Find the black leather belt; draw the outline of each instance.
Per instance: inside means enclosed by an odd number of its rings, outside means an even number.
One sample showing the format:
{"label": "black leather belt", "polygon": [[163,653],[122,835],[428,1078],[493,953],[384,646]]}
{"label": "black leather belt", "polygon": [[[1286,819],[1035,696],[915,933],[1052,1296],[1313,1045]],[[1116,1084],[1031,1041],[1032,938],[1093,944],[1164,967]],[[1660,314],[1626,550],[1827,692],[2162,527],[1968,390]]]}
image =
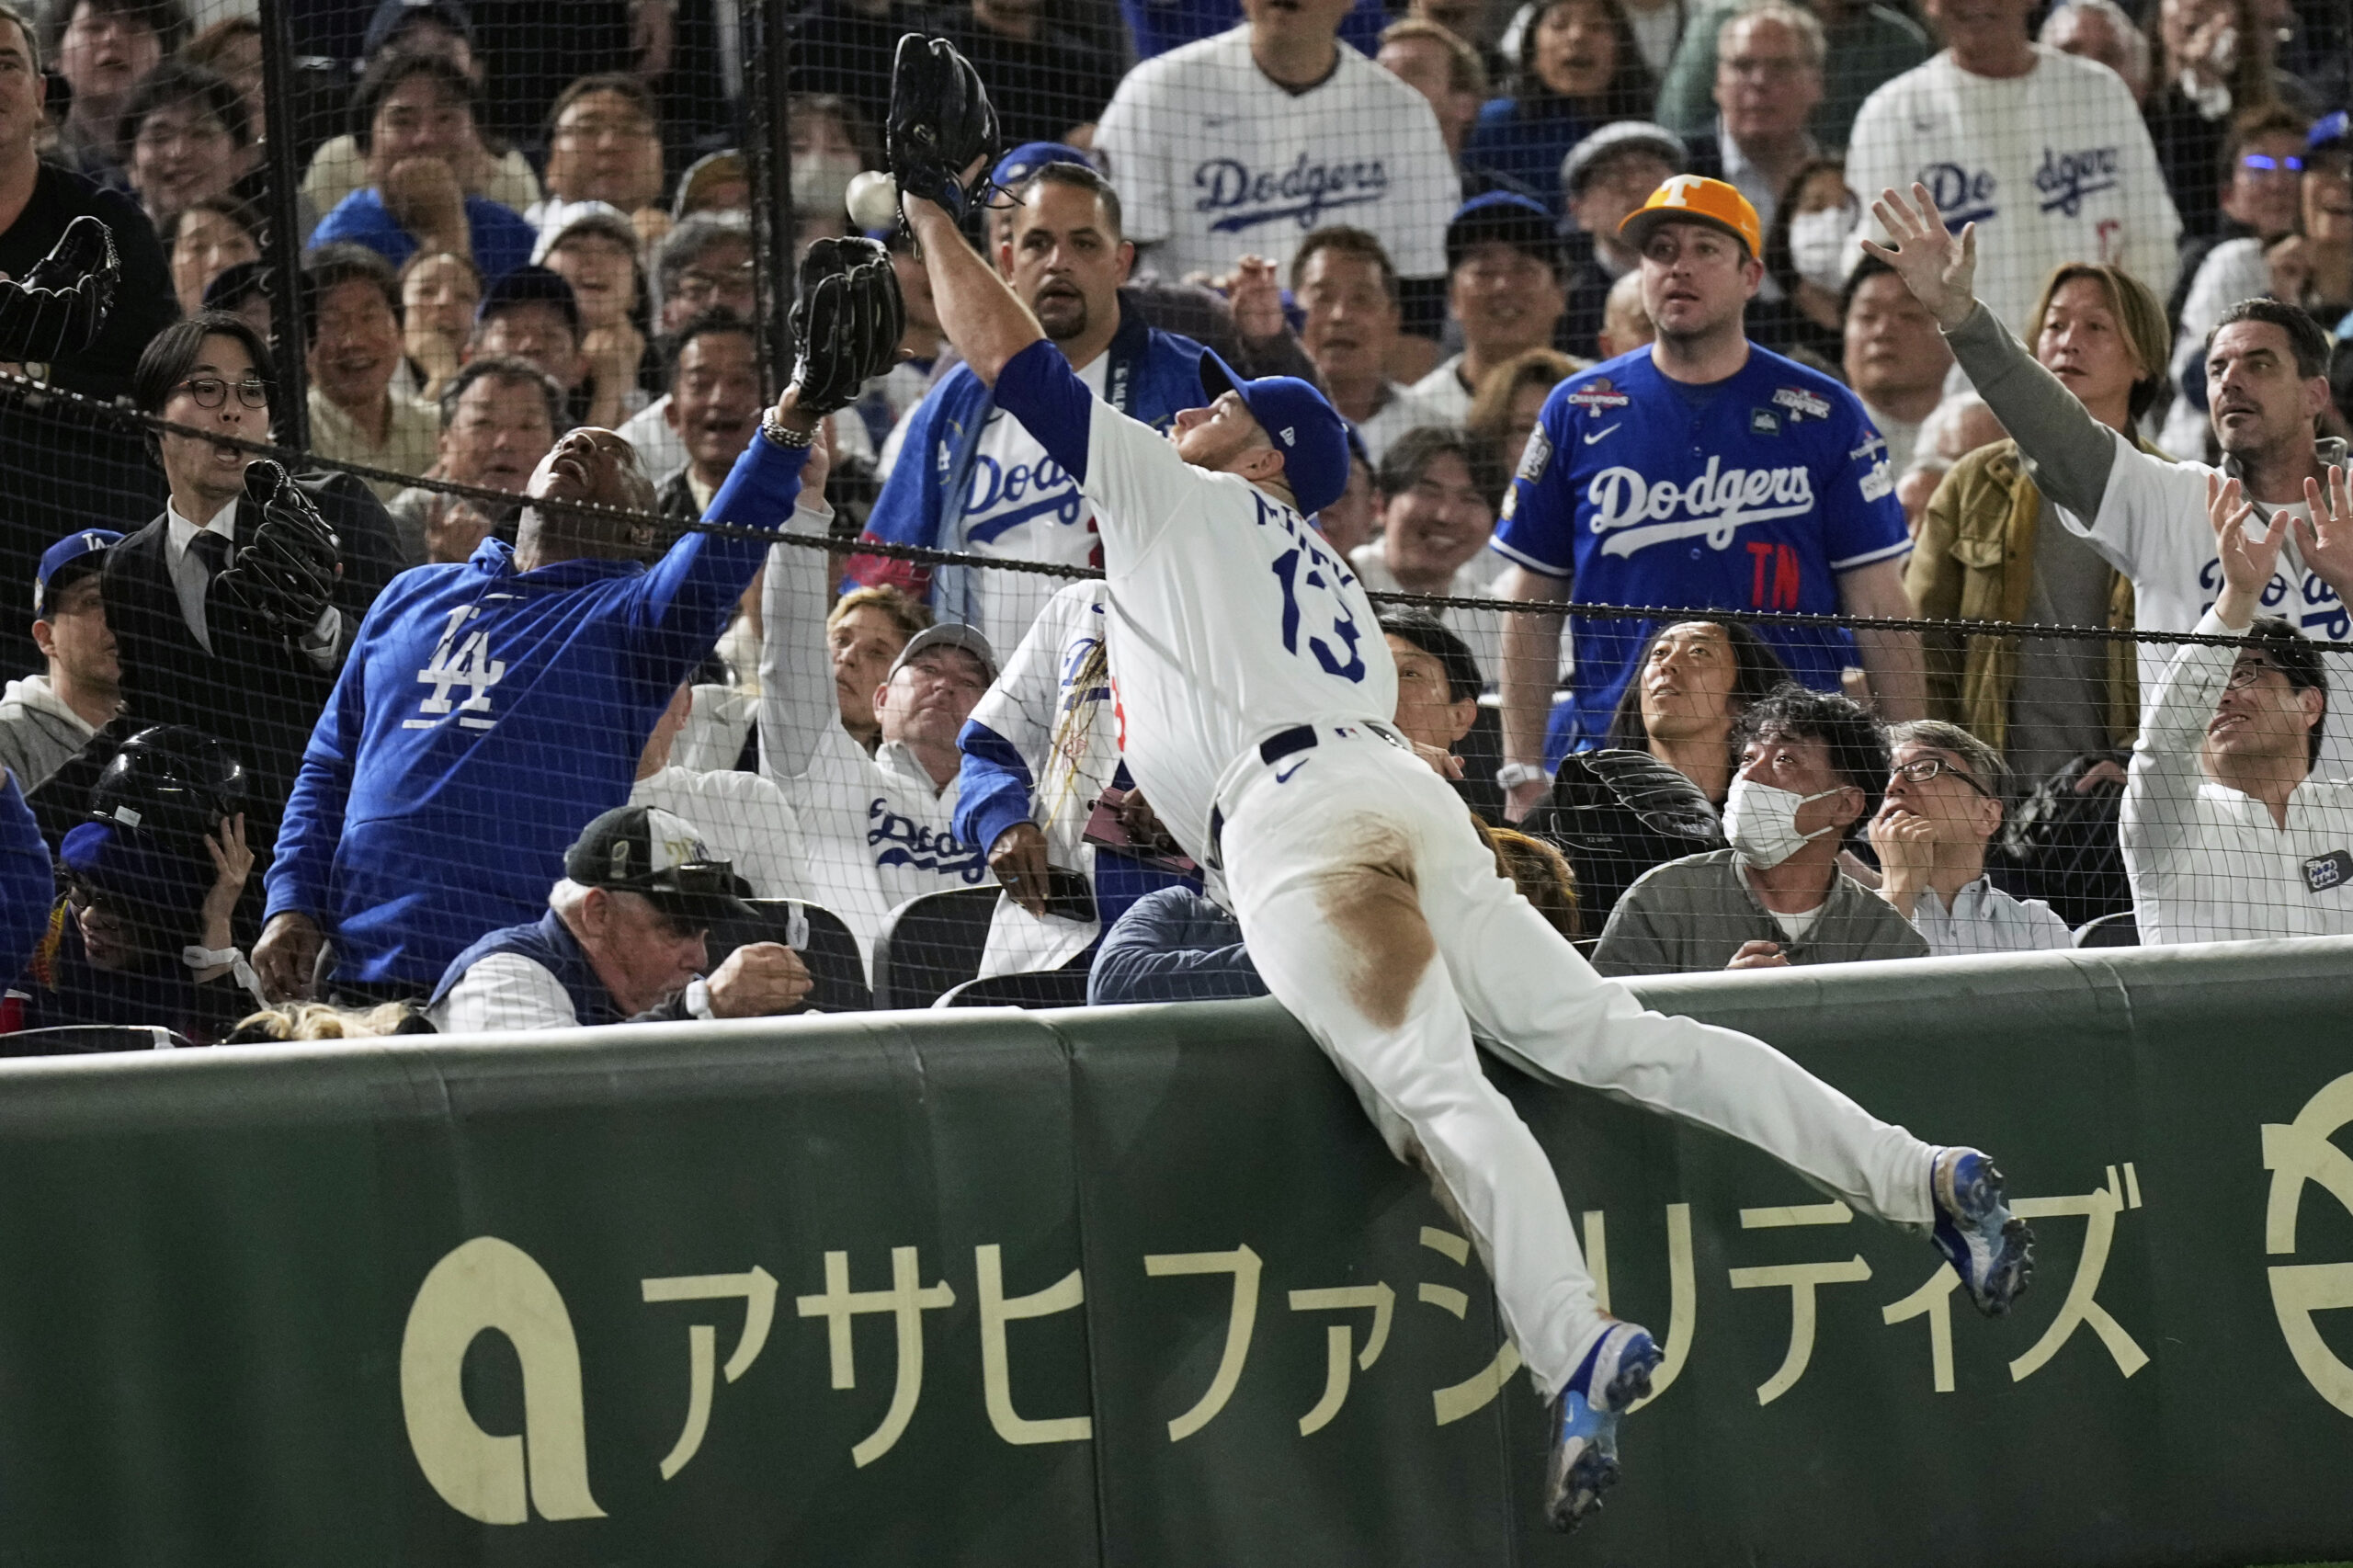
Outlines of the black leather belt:
{"label": "black leather belt", "polygon": [[1314,726],[1303,724],[1271,735],[1261,743],[1258,750],[1263,765],[1272,766],[1284,758],[1318,745],[1318,738]]}

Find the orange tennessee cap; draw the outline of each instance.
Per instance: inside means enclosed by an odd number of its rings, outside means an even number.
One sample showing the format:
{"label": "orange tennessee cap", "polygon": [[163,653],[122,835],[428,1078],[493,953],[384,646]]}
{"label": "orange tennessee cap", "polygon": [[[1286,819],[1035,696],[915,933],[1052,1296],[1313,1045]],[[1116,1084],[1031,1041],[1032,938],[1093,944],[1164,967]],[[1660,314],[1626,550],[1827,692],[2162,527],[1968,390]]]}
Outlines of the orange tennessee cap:
{"label": "orange tennessee cap", "polygon": [[1676,175],[1661,184],[1642,206],[1621,222],[1619,233],[1639,249],[1654,228],[1668,222],[1697,222],[1718,228],[1744,242],[1751,257],[1761,257],[1763,239],[1761,222],[1755,208],[1736,187],[1722,180],[1689,175]]}

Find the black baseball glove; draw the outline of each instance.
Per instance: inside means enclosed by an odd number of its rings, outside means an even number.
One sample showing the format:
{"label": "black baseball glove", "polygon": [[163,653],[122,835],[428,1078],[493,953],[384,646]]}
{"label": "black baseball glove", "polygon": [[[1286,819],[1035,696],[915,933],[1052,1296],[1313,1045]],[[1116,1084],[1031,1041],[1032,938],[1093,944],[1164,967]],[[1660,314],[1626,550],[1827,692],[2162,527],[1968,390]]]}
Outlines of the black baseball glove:
{"label": "black baseball glove", "polygon": [[901,198],[901,222],[904,225],[904,199],[911,195],[932,200],[961,222],[972,198],[961,176],[976,159],[994,158],[1000,143],[997,118],[975,69],[947,40],[911,33],[903,36],[897,50],[886,129],[888,162]]}
{"label": "black baseball glove", "polygon": [[1682,773],[1644,751],[1605,749],[1574,754],[1563,759],[1553,791],[1520,826],[1559,846],[1571,861],[1588,929],[1597,929],[1631,883],[1654,865],[1725,846],[1717,812],[1702,791]]}
{"label": "black baseball glove", "polygon": [[789,317],[795,342],[795,359],[790,382],[802,411],[823,416],[855,402],[865,381],[889,369],[895,362],[904,326],[904,305],[888,252],[880,243],[861,238],[815,240],[801,264],[798,294]]}
{"label": "black baseball glove", "polygon": [[246,498],[261,519],[217,582],[221,593],[263,631],[292,642],[309,635],[330,603],[339,574],[340,541],[310,498],[277,461],[261,459],[248,467],[245,476]]}
{"label": "black baseball glove", "polygon": [[110,232],[101,221],[85,214],[74,219],[51,252],[17,280],[0,282],[0,361],[54,362],[87,349],[105,324],[120,270]]}

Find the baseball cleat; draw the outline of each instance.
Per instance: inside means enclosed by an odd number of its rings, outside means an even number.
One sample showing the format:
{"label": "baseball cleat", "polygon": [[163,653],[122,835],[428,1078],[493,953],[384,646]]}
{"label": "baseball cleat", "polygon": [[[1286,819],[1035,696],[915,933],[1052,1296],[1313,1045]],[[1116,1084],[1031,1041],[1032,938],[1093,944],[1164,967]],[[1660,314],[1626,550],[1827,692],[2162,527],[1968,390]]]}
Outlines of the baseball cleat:
{"label": "baseball cleat", "polygon": [[1983,1314],[2000,1317],[2028,1288],[2032,1275],[2033,1233],[2029,1224],[2009,1213],[2001,1175],[1985,1154],[1972,1149],[1956,1147],[1940,1150],[1932,1165],[1931,1186],[1935,1214],[1932,1234],[1936,1245],[1957,1272],[1967,1293]]}
{"label": "baseball cleat", "polygon": [[1647,1332],[1631,1324],[1615,1323],[1604,1333],[1555,1403],[1547,1463],[1546,1515],[1554,1530],[1570,1531],[1602,1506],[1601,1494],[1618,1481],[1617,1427],[1623,1412],[1650,1394],[1652,1374],[1664,1358]]}

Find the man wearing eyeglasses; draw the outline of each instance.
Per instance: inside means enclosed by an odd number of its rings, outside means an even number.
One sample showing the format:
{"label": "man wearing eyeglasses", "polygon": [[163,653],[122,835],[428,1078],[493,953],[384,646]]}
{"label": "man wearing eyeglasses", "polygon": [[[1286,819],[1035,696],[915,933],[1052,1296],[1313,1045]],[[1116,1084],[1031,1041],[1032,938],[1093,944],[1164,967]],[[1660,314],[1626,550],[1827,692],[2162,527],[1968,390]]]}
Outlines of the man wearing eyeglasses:
{"label": "man wearing eyeglasses", "polygon": [[312,728],[361,618],[401,563],[390,518],[361,481],[348,474],[312,475],[288,483],[332,528],[332,569],[266,614],[242,594],[255,570],[273,568],[270,552],[246,562],[267,515],[301,505],[292,494],[250,494],[246,479],[256,454],[226,441],[267,442],[278,386],[267,346],[242,318],[211,312],[170,325],[149,345],[133,381],[133,402],[141,412],[222,438],[164,432],[149,436],[169,493],[164,511],[108,552],[102,590],[120,663],[124,716],[38,792],[72,811],[129,725],[185,724],[222,740],[254,776],[251,835],[266,855]]}
{"label": "man wearing eyeglasses", "polygon": [[756,918],[744,900],[751,889],[728,861],[710,858],[697,828],[668,811],[631,804],[597,815],[565,853],[563,878],[550,890],[547,913],[537,921],[491,932],[454,959],[433,993],[426,1014],[440,1033],[503,1032],[633,1022],[770,1016],[794,1010],[812,989],[812,978],[793,949],[776,941],[747,944],[733,950],[706,980],[709,937],[713,926]]}
{"label": "man wearing eyeglasses", "polygon": [[2063,949],[2073,945],[2071,929],[2044,902],[2016,900],[1984,877],[1985,847],[2001,827],[2008,771],[1999,753],[1960,725],[1920,720],[1891,729],[1891,768],[1881,808],[1870,824],[1869,836],[1882,870],[1880,894],[1927,940],[1931,956]]}
{"label": "man wearing eyeglasses", "polygon": [[2315,562],[2338,562],[2353,535],[2353,506],[2344,469],[2332,469],[2325,494],[2313,495],[2310,525],[2278,513],[2261,520],[2237,478],[2207,477],[2209,517],[2223,581],[2222,592],[2195,629],[2200,634],[2243,637],[2238,645],[2187,643],[2177,650],[2146,708],[2122,802],[2120,833],[2142,944],[2353,933],[2353,783],[2314,776],[2332,695],[2324,657],[2288,619],[2256,614],[2292,526]]}

